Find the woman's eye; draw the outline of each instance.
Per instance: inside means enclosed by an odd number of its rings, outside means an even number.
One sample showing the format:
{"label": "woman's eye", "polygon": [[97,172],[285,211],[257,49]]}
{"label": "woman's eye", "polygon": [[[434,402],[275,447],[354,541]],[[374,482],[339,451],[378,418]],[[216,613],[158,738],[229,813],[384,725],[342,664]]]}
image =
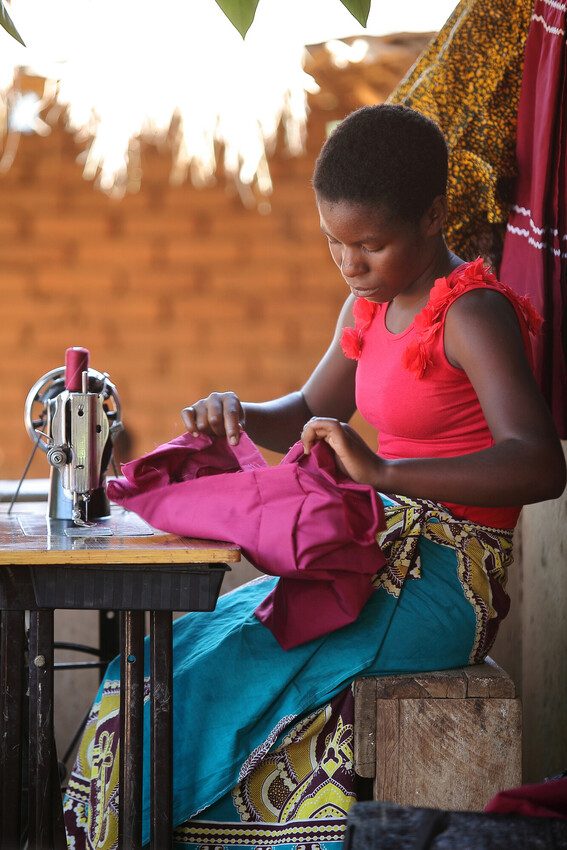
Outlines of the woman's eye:
{"label": "woman's eye", "polygon": [[364,251],[368,253],[377,253],[381,251],[383,247],[378,247],[373,245],[371,246],[362,246]]}

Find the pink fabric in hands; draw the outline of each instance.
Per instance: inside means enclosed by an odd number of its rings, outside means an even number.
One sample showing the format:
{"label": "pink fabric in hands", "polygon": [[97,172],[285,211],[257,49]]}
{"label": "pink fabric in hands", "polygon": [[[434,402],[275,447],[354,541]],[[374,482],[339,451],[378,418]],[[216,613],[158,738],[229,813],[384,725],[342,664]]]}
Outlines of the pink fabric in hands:
{"label": "pink fabric in hands", "polygon": [[225,438],[194,437],[188,433],[121,467],[125,477],[108,483],[108,496],[163,531],[208,539],[227,540],[240,546],[246,556],[264,573],[281,577],[276,587],[254,612],[271,631],[286,650],[353,622],[372,593],[371,578],[386,562],[375,538],[384,521],[382,505],[371,486],[356,484],[336,471],[333,452],[326,444],[319,442],[307,456],[300,442],[294,445],[278,466],[269,467],[252,441],[243,433],[238,446],[230,446]]}
{"label": "pink fabric in hands", "polygon": [[[204,476],[267,466],[266,462],[252,441],[248,440],[249,445],[233,448],[224,440],[215,441],[204,435],[189,438],[183,434],[140,458],[122,465],[122,470],[125,480],[120,482],[120,492],[133,495],[155,488]],[[240,448],[240,453],[233,450]]]}

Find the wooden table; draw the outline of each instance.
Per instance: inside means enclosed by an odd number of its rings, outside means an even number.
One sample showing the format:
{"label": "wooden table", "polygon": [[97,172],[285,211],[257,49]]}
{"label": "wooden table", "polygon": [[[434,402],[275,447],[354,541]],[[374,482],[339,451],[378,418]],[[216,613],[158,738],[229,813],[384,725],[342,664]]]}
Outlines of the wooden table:
{"label": "wooden table", "polygon": [[[29,686],[29,747],[28,850],[66,849],[53,729],[53,660],[54,609],[112,609],[120,612],[121,693],[119,848],[141,848],[142,779],[143,657],[145,611],[150,611],[151,738],[151,847],[161,850],[172,845],[172,611],[213,611],[228,564],[240,561],[239,548],[231,544],[183,538],[153,530],[134,515],[113,507],[112,517],[81,537],[69,521],[47,521],[44,503],[17,503],[9,516],[6,504],[0,505],[0,843],[2,850],[20,849],[25,693]],[[29,632],[26,641],[25,612],[30,611]]]}

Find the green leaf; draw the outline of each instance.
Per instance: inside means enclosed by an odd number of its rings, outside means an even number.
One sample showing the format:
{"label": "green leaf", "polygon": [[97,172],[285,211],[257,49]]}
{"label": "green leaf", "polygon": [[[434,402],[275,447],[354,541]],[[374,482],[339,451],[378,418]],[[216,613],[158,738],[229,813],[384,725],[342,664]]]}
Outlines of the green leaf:
{"label": "green leaf", "polygon": [[242,36],[244,38],[254,19],[259,0],[216,0],[217,4]]}
{"label": "green leaf", "polygon": [[345,7],[356,19],[362,26],[366,26],[371,4],[371,0],[341,0],[341,1]]}
{"label": "green leaf", "polygon": [[0,25],[13,37],[25,47],[26,46],[24,42],[13,23],[5,7],[3,0],[0,0]]}

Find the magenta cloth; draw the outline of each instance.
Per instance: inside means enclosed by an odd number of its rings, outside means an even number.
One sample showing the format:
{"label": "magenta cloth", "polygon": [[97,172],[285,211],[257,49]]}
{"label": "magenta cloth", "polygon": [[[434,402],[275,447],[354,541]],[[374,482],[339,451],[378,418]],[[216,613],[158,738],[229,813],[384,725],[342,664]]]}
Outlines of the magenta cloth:
{"label": "magenta cloth", "polygon": [[161,530],[186,536],[229,541],[238,545],[258,570],[282,578],[254,613],[272,632],[286,650],[354,622],[373,591],[371,578],[386,562],[376,540],[376,532],[385,526],[382,503],[372,487],[355,483],[337,471],[332,450],[325,443],[317,443],[308,456],[304,454],[301,442],[294,445],[278,466],[269,467],[250,438],[242,433],[238,446],[231,447],[225,438],[194,437],[186,433],[139,459],[121,466],[124,477],[108,483],[108,496]]}
{"label": "magenta cloth", "polygon": [[543,783],[526,785],[500,792],[492,798],[485,808],[485,812],[508,814],[516,814],[535,817],[567,818],[567,777],[547,781]]}
{"label": "magenta cloth", "polygon": [[567,54],[565,48],[565,33],[567,29],[567,12],[564,3],[535,0],[526,46],[519,107],[516,145],[518,172],[515,200],[508,222],[499,277],[521,295],[528,295],[534,306],[544,319],[542,333],[535,344],[535,371],[538,382],[553,414],[560,436],[567,439]]}

